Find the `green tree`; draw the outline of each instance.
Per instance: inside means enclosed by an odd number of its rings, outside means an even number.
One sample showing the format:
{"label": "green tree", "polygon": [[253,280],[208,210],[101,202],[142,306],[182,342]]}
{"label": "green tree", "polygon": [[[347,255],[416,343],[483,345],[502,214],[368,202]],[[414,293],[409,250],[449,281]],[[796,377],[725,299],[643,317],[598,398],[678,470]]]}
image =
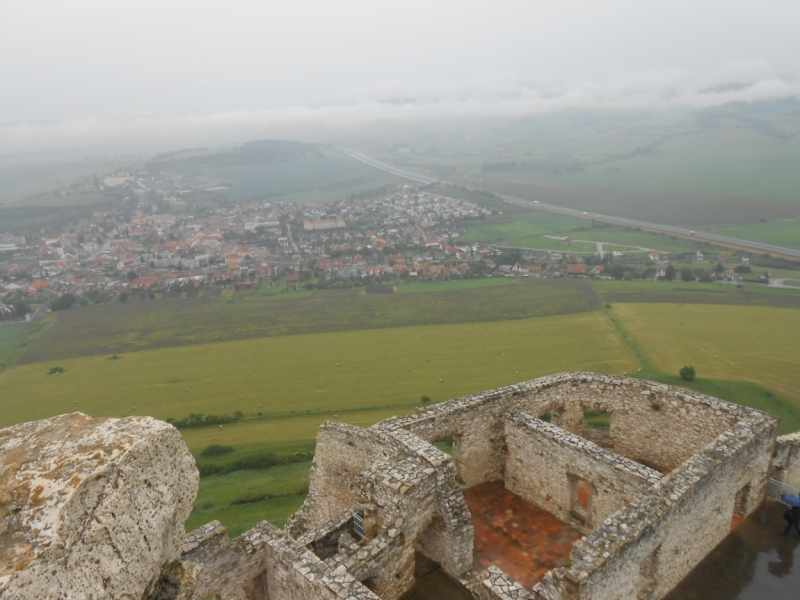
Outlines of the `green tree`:
{"label": "green tree", "polygon": [[689,267],[683,267],[680,271],[680,276],[681,280],[686,282],[691,281],[694,279],[693,273]]}
{"label": "green tree", "polygon": [[674,266],[670,264],[666,267],[665,272],[665,276],[666,280],[670,281],[674,280],[676,274],[676,270]]}
{"label": "green tree", "polygon": [[625,273],[622,265],[616,264],[612,266],[610,273],[612,277],[617,280],[623,279]]}
{"label": "green tree", "polygon": [[51,310],[55,311],[59,310],[63,310],[71,308],[75,301],[75,296],[70,293],[65,293],[51,302],[50,305]]}
{"label": "green tree", "polygon": [[680,369],[679,374],[682,379],[687,381],[691,381],[695,379],[696,372],[693,366],[685,366]]}
{"label": "green tree", "polygon": [[124,303],[128,300],[129,296],[128,292],[122,291],[119,295],[119,302]]}

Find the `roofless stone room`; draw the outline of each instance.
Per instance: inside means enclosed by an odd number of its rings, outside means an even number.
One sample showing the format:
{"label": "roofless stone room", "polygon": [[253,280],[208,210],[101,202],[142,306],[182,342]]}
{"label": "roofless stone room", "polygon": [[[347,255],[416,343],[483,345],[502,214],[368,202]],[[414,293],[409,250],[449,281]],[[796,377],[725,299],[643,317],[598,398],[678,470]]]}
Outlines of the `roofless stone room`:
{"label": "roofless stone room", "polygon": [[80,597],[215,600],[408,599],[432,576],[452,598],[574,600],[661,599],[765,499],[769,480],[795,485],[800,477],[800,438],[796,435],[777,437],[777,420],[758,411],[653,382],[587,373],[565,373],[420,408],[413,416],[387,419],[367,429],[328,421],[319,430],[308,498],[282,531],[266,521],[232,541],[217,521],[184,535],[183,525],[197,489],[197,472],[192,458],[174,427],[149,418],[93,419],[77,413],[0,430],[2,530],[0,534],[0,595],[3,599]]}

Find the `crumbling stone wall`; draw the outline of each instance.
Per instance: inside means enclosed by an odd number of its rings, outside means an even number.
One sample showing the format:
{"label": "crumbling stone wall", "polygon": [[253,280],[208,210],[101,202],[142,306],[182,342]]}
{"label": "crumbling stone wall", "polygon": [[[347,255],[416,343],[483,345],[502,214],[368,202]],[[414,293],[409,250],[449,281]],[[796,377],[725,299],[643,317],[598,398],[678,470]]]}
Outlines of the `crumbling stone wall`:
{"label": "crumbling stone wall", "polygon": [[[186,535],[179,557],[180,526],[190,510],[198,479],[191,456],[173,427],[149,419],[95,420],[74,414],[0,433],[0,589],[1,598],[55,597],[142,598],[149,600],[334,600],[396,600],[413,584],[416,555],[436,563],[479,600],[602,600],[663,598],[729,531],[732,514],[748,515],[762,499],[770,470],[790,484],[800,478],[800,435],[781,438],[776,445],[777,422],[760,412],[652,382],[583,373],[566,373],[426,407],[412,416],[390,419],[366,429],[328,422],[320,428],[308,499],[282,532],[265,522],[232,541],[217,522]],[[570,567],[552,570],[533,590],[526,590],[497,568],[478,573],[473,567],[473,531],[462,488],[498,478],[511,490],[587,533],[573,548]],[[589,408],[605,409],[612,414],[610,430],[588,432],[599,445],[584,438],[583,411]],[[581,480],[591,487],[591,511],[574,516],[574,482]],[[454,436],[454,460],[430,444],[445,436]],[[537,419],[551,410],[552,425]],[[363,518],[363,535],[354,526]],[[667,472],[666,476],[635,460]]]}
{"label": "crumbling stone wall", "polygon": [[189,514],[197,492],[198,476],[193,459],[176,428],[151,418],[93,419],[84,414],[74,413],[0,430],[0,596],[4,600],[42,598],[85,598],[106,599],[147,597],[174,565],[184,533],[183,525]]}
{"label": "crumbling stone wall", "polygon": [[779,437],[777,440],[773,465],[774,469],[773,476],[780,481],[794,488],[800,489],[800,431],[792,434]]}
{"label": "crumbling stone wall", "polygon": [[454,440],[454,457],[458,479],[463,488],[504,477],[506,447],[503,420],[508,412],[517,411],[539,417],[548,411],[553,413],[553,424],[580,436],[583,431],[583,414],[586,409],[597,408],[611,412],[611,427],[608,433],[609,444],[618,454],[665,471],[671,470],[705,446],[748,414],[749,409],[688,391],[638,379],[583,373],[565,373],[462,398],[420,409],[413,415],[387,420],[380,426],[405,429],[430,443],[451,435]]}
{"label": "crumbling stone wall", "polygon": [[359,491],[362,473],[368,472],[372,465],[388,454],[385,445],[369,430],[341,423],[325,422],[318,431],[316,450],[310,474],[310,483],[308,496],[302,507],[287,523],[287,533],[296,537],[329,521],[364,499]]}
{"label": "crumbling stone wall", "polygon": [[691,571],[730,531],[732,517],[736,511],[745,516],[754,510],[763,498],[777,431],[777,420],[752,410],[750,416],[720,436],[700,452],[638,496],[627,506],[610,517],[599,527],[574,545],[571,567],[552,570],[533,590],[535,597],[550,600],[578,599],[583,600],[614,600],[625,598],[655,600],[661,598]]}
{"label": "crumbling stone wall", "polygon": [[[510,412],[505,421],[506,440],[509,452],[506,464],[505,487],[530,503],[547,511],[560,520],[585,533],[625,506],[630,500],[662,478],[661,474],[640,464],[607,451],[591,442],[550,424],[521,413]],[[585,511],[580,511],[575,505],[578,480],[585,482],[588,505]]]}
{"label": "crumbling stone wall", "polygon": [[[389,427],[365,430],[347,425],[327,423],[320,428],[314,465],[312,469],[309,495],[303,506],[290,520],[286,530],[290,537],[309,548],[316,549],[320,541],[314,534],[327,528],[361,505],[369,547],[356,544],[351,554],[345,544],[335,555],[321,554],[332,565],[344,565],[350,573],[386,600],[398,598],[413,585],[415,548],[436,562],[452,575],[457,576],[471,568],[473,532],[469,513],[457,482],[451,458],[405,429]],[[354,559],[359,556],[369,556],[369,561]]]}

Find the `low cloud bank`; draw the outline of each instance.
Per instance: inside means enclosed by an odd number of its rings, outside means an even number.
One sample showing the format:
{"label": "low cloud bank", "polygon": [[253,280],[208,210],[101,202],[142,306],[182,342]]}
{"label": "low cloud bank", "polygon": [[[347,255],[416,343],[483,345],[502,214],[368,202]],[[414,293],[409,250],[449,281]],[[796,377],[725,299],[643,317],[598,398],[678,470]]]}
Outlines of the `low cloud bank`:
{"label": "low cloud bank", "polygon": [[495,117],[518,117],[545,114],[568,110],[603,111],[664,110],[691,110],[737,101],[751,101],[800,95],[800,84],[795,77],[772,73],[763,65],[749,63],[742,65],[729,65],[708,77],[695,77],[684,71],[650,72],[609,78],[602,82],[572,82],[554,78],[531,82],[520,80],[510,75],[498,75],[464,84],[441,82],[415,86],[413,92],[402,82],[384,82],[369,89],[361,88],[334,99],[327,105],[231,111],[205,115],[130,118],[126,120],[78,119],[57,123],[8,123],[0,126],[0,154],[71,151],[110,152],[164,148],[231,145],[262,138],[288,138],[306,141],[329,142],[365,135],[372,127]]}

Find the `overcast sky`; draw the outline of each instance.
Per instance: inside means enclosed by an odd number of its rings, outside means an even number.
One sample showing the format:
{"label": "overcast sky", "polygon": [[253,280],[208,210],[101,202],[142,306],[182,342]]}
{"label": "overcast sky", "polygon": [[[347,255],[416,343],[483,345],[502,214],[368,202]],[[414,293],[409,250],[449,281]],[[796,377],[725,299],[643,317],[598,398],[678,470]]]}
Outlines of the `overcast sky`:
{"label": "overcast sky", "polygon": [[[568,108],[610,109],[699,107],[731,100],[794,96],[800,89],[800,1],[790,0],[407,0],[391,2],[382,0],[0,0],[0,153],[64,149],[96,149],[131,146],[208,145],[264,137],[334,137],[339,132],[383,120],[436,119],[455,115],[528,114]],[[748,84],[739,91],[709,92],[713,87],[731,83]]]}

